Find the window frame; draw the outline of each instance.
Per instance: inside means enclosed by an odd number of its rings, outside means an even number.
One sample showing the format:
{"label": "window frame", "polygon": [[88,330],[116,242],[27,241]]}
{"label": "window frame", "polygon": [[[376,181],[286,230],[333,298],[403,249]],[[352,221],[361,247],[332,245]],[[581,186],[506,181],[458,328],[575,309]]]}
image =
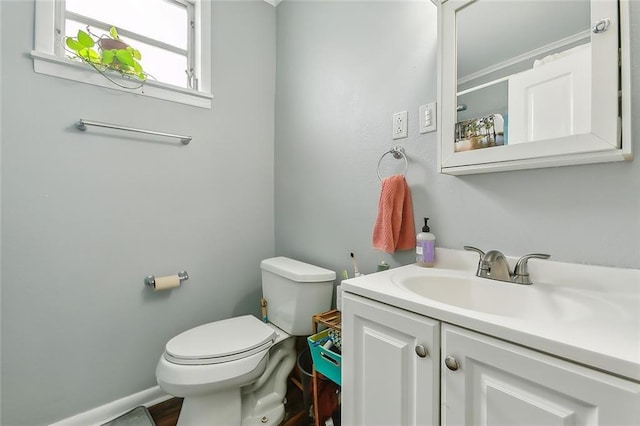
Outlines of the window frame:
{"label": "window frame", "polygon": [[[188,59],[198,80],[198,89],[190,89],[151,80],[147,80],[142,88],[135,90],[121,88],[112,84],[88,65],[63,58],[60,52],[56,52],[56,47],[63,36],[59,29],[64,23],[65,15],[64,0],[35,0],[35,38],[34,49],[31,53],[34,63],[35,72],[126,92],[132,92],[136,94],[204,108],[211,108],[213,97],[211,93],[211,3],[206,0],[183,0],[192,4],[194,9],[193,18],[195,30],[189,32],[189,42],[193,47],[193,57]],[[114,73],[111,77],[124,83],[129,81]]]}

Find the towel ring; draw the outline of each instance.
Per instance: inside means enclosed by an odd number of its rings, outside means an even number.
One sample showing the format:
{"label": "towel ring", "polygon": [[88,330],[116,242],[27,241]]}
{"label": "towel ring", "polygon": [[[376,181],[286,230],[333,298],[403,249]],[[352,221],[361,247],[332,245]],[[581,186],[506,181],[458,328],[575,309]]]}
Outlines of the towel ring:
{"label": "towel ring", "polygon": [[377,174],[380,181],[382,181],[382,178],[380,174],[380,165],[384,157],[388,154],[392,154],[395,159],[404,159],[404,168],[403,175],[406,175],[408,168],[408,161],[405,152],[404,147],[397,145],[390,150],[384,153],[380,158],[378,162],[377,169]]}

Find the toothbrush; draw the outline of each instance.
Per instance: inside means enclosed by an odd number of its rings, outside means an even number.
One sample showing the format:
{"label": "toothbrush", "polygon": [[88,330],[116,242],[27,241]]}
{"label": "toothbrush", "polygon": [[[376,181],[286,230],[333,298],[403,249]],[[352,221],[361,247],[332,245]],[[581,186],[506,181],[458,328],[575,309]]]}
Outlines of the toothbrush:
{"label": "toothbrush", "polygon": [[353,252],[351,252],[350,255],[352,260],[354,271],[354,276],[356,277],[360,277],[362,274],[360,272],[356,263],[355,256]]}

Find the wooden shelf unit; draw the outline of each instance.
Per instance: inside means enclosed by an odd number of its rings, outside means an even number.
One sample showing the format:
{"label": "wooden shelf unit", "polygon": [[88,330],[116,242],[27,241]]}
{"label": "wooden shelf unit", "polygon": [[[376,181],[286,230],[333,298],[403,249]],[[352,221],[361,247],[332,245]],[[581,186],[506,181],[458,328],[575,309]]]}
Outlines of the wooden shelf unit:
{"label": "wooden shelf unit", "polygon": [[323,325],[328,328],[336,329],[337,330],[341,330],[341,312],[337,310],[331,310],[326,312],[317,314],[312,317],[312,330],[315,335],[318,331],[318,326]]}
{"label": "wooden shelf unit", "polygon": [[[329,328],[341,331],[341,311],[335,310],[331,310],[326,312],[317,314],[312,317],[312,329],[314,334],[318,333],[318,326],[322,325]],[[320,423],[321,421],[318,408],[318,387],[316,370],[314,365],[312,370],[313,374],[312,380],[313,384],[313,400],[314,422],[314,426],[320,426],[324,424],[324,419],[322,419],[323,423]]]}

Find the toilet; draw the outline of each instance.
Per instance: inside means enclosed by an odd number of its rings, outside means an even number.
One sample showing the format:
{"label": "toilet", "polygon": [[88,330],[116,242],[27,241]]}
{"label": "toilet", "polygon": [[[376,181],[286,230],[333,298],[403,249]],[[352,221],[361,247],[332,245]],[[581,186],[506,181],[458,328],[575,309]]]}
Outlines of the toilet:
{"label": "toilet", "polygon": [[201,325],[177,335],[168,342],[156,368],[156,376],[159,387],[168,394],[184,398],[177,426],[226,425],[278,425],[283,419],[288,376],[296,361],[293,336],[306,336],[312,334],[312,315],[330,310],[335,272],[285,257],[275,257],[261,262],[263,296],[268,303],[268,323],[264,322],[249,314]]}

